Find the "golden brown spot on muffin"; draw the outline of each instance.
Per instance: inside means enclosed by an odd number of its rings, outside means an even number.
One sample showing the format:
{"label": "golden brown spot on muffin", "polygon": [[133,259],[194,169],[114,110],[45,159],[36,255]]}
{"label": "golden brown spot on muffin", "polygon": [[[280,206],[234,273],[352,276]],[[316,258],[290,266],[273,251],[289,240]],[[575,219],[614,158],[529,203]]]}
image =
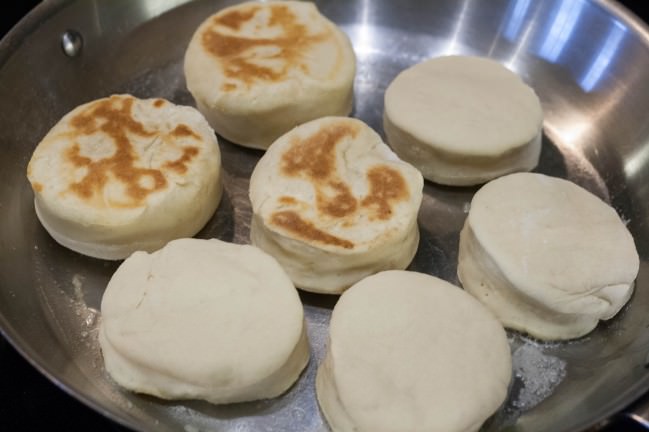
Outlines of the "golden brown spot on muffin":
{"label": "golden brown spot on muffin", "polygon": [[391,219],[392,211],[392,203],[407,199],[410,195],[404,178],[398,171],[390,167],[382,165],[379,165],[371,168],[367,174],[367,178],[370,185],[370,193],[360,202],[363,207],[371,208],[374,212],[374,217],[383,220]]}
{"label": "golden brown spot on muffin", "polygon": [[[238,36],[219,32],[218,27],[226,27],[232,30],[239,30],[243,24],[253,19],[262,6],[256,5],[244,10],[238,9],[216,15],[212,21],[212,26],[203,33],[201,42],[204,48],[219,60],[226,77],[244,83],[248,86],[259,81],[268,81],[275,82],[285,79],[290,71],[295,68],[307,72],[308,68],[303,58],[304,54],[310,47],[331,37],[331,31],[311,35],[305,25],[299,23],[297,18],[286,5],[271,4],[262,7],[271,11],[267,26],[280,28],[280,35],[270,38],[260,38]],[[263,65],[259,60],[281,60],[281,67],[277,68]],[[220,88],[224,91],[230,91],[237,87],[227,82]],[[272,53],[259,53],[254,50],[263,47],[273,48]]]}
{"label": "golden brown spot on muffin", "polygon": [[295,205],[299,202],[294,198],[289,196],[281,196],[278,200],[280,204],[289,205]]}
{"label": "golden brown spot on muffin", "polygon": [[316,207],[322,212],[333,217],[342,218],[355,212],[357,208],[357,200],[352,194],[348,186],[343,181],[329,181],[325,187],[318,188],[316,195]]}
{"label": "golden brown spot on muffin", "polygon": [[182,156],[179,159],[165,163],[164,167],[171,169],[181,174],[184,174],[188,168],[187,164],[199,153],[199,149],[196,147],[191,146],[187,147],[184,147]]}
{"label": "golden brown spot on muffin", "polygon": [[33,184],[32,182],[32,186],[34,190],[35,191],[39,193],[43,190],[43,186],[42,184],[38,182],[34,182]]}
{"label": "golden brown spot on muffin", "polygon": [[[154,140],[158,137],[156,132],[146,130],[142,124],[133,118],[131,112],[135,98],[126,96],[113,96],[108,99],[98,101],[90,106],[83,112],[72,118],[70,124],[74,130],[70,139],[83,135],[104,134],[111,138],[115,146],[112,156],[96,160],[82,155],[80,145],[76,142],[66,150],[65,157],[75,167],[87,167],[86,175],[79,181],[70,185],[69,190],[85,200],[94,199],[97,204],[103,203],[103,190],[110,181],[116,181],[124,185],[126,196],[122,202],[110,202],[110,206],[131,208],[142,205],[147,196],[166,187],[167,181],[162,171],[158,169],[138,167],[139,158],[128,136],[136,135]],[[175,161],[167,162],[165,166],[176,171],[184,172],[188,161],[198,153],[198,147],[187,147],[180,158]],[[152,179],[152,187],[142,187],[141,178]],[[183,128],[178,129],[183,133]]]}
{"label": "golden brown spot on muffin", "polygon": [[239,30],[242,25],[246,22],[253,18],[259,9],[259,6],[253,5],[246,10],[236,9],[220,15],[215,17],[214,21],[220,25],[230,28],[234,30]]}
{"label": "golden brown spot on muffin", "polygon": [[339,141],[346,137],[356,138],[358,130],[349,123],[338,122],[326,125],[312,135],[305,138],[295,137],[288,151],[283,155],[281,168],[284,174],[291,176],[298,176],[303,174],[311,180],[321,182],[328,179],[336,172],[336,159],[335,148]]}
{"label": "golden brown spot on muffin", "polygon": [[190,136],[196,139],[200,139],[200,136],[195,132],[188,126],[184,124],[179,124],[171,131],[171,135],[177,137],[185,137]]}
{"label": "golden brown spot on muffin", "polygon": [[335,147],[343,138],[350,137],[355,138],[359,130],[353,124],[338,122],[323,127],[316,133],[303,139],[295,138],[289,150],[284,153],[281,163],[281,170],[286,176],[306,178],[314,186],[316,193],[316,206],[321,213],[334,217],[341,218],[354,213],[357,208],[357,201],[351,192],[349,186],[340,179],[336,167],[336,156]]}
{"label": "golden brown spot on muffin", "polygon": [[[409,193],[406,181],[401,173],[396,169],[386,165],[372,166],[366,173],[369,192],[363,197],[355,197],[350,187],[340,177],[337,167],[336,156],[336,146],[345,138],[355,138],[359,132],[358,126],[350,121],[330,122],[316,132],[304,138],[295,137],[280,159],[280,173],[287,177],[299,178],[307,181],[313,186],[315,193],[315,206],[319,216],[335,220],[334,224],[349,228],[359,222],[356,216],[359,212],[368,215],[369,220],[388,220],[392,217],[394,203],[408,199]],[[330,234],[315,226],[313,222],[303,220],[296,212],[287,210],[274,213],[271,220],[276,226],[281,226],[298,237],[316,242],[352,248],[353,243]],[[298,204],[296,199],[285,195],[279,198],[279,204],[290,205]]]}
{"label": "golden brown spot on muffin", "polygon": [[346,249],[350,249],[354,247],[353,243],[347,240],[330,234],[319,229],[311,222],[303,220],[296,212],[287,210],[274,213],[271,217],[271,223],[286,230],[303,239],[329,245],[338,246],[342,247]]}
{"label": "golden brown spot on muffin", "polygon": [[322,128],[312,135],[305,138],[295,137],[289,149],[283,154],[281,171],[288,176],[293,177],[304,175],[310,180],[320,183],[326,181],[336,173],[336,146],[341,139],[348,137],[355,138],[359,130],[348,123],[339,122]]}
{"label": "golden brown spot on muffin", "polygon": [[165,103],[165,100],[161,99],[156,99],[153,104],[154,106],[154,107],[158,108],[162,107]]}

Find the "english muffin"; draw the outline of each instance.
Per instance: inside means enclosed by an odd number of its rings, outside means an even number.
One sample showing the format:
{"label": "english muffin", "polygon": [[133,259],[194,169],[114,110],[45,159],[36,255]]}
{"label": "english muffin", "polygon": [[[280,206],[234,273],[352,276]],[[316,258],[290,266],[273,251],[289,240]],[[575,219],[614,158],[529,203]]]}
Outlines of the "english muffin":
{"label": "english muffin", "polygon": [[298,124],[324,116],[349,114],[352,108],[355,56],[349,40],[346,35],[318,11],[313,3],[293,1],[274,1],[270,2],[248,2],[226,8],[207,18],[198,28],[192,38],[185,55],[184,68],[187,86],[200,110],[219,134],[230,141],[248,147],[265,149],[280,136]]}
{"label": "english muffin", "polygon": [[252,246],[231,244],[217,240],[182,239],[173,241],[155,253],[136,252],[123,262],[110,280],[102,300],[99,339],[106,369],[112,378],[126,389],[167,399],[203,399],[216,404],[237,402],[274,397],[286,391],[297,379],[308,361],[309,352],[302,307],[296,290],[287,275],[273,258]]}
{"label": "english muffin", "polygon": [[474,432],[502,405],[506,397],[512,373],[511,355],[505,331],[496,318],[481,304],[461,289],[430,275],[403,271],[386,271],[363,279],[343,294],[333,310],[325,359],[319,367],[316,379],[317,398],[322,411],[333,432],[384,432],[421,431]]}
{"label": "english muffin", "polygon": [[538,163],[541,146],[543,114],[540,102],[533,89],[526,85],[517,75],[495,61],[486,58],[463,56],[447,56],[432,59],[416,65],[402,72],[391,82],[385,94],[384,128],[388,143],[398,155],[418,168],[426,179],[440,184],[461,186],[478,184],[508,173],[532,170]]}
{"label": "english muffin", "polygon": [[630,298],[639,268],[639,259],[632,236],[614,209],[593,194],[566,180],[530,173],[518,173],[503,177],[486,184],[474,196],[460,239],[458,275],[465,289],[492,310],[505,326],[531,335],[539,339],[558,340],[580,337],[594,329],[599,321],[612,318]]}
{"label": "english muffin", "polygon": [[253,211],[250,241],[278,259],[298,288],[323,293],[338,293],[364,277],[381,270],[406,268],[415,254],[419,239],[417,216],[422,198],[423,178],[415,168],[399,159],[382,141],[378,134],[361,121],[343,117],[327,117],[303,124],[278,139],[260,160],[251,176],[250,195]]}
{"label": "english muffin", "polygon": [[116,95],[79,106],[63,117],[38,144],[28,165],[27,174],[34,192],[36,213],[43,226],[58,243],[77,252],[94,257],[114,260],[125,258],[137,250],[154,251],[175,238],[194,236],[206,223],[216,210],[222,193],[220,152],[215,134],[201,114],[191,107],[178,106],[162,99],[139,99],[129,95]]}

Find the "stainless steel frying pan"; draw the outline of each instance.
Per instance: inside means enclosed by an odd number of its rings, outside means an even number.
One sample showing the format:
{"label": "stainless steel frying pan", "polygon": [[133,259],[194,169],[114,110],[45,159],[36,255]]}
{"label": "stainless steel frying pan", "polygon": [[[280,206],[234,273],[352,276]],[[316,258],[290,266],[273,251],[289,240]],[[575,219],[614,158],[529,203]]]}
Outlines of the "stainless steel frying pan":
{"label": "stainless steel frying pan", "polygon": [[[389,0],[318,1],[319,8],[350,35],[359,60],[354,115],[382,133],[383,91],[400,70],[429,57],[457,53],[491,56],[519,73],[539,93],[545,112],[545,138],[539,172],[567,178],[608,200],[629,224],[642,260],[634,296],[624,311],[589,335],[573,342],[541,344],[512,333],[511,338],[516,377],[507,405],[485,425],[485,430],[544,431],[572,431],[593,429],[646,393],[649,388],[649,148],[649,30],[616,4],[603,0],[479,0],[393,1]],[[314,371],[322,355],[333,298],[302,294],[314,356],[305,374],[287,394],[275,400],[218,407],[198,402],[168,402],[120,391],[105,374],[95,337],[100,299],[106,283],[118,264],[84,257],[58,246],[40,226],[34,214],[31,190],[25,178],[26,165],[37,142],[61,116],[79,104],[117,92],[129,92],[141,97],[164,97],[181,104],[194,104],[185,86],[182,70],[183,53],[194,29],[207,15],[232,2],[213,0],[189,2],[182,0],[45,0],[0,42],[0,326],[5,337],[44,374],[88,405],[119,422],[138,430],[301,431],[326,430],[313,394]],[[456,283],[457,236],[474,189],[457,189],[426,184],[424,202],[420,215],[421,243],[411,269],[431,273]],[[261,154],[221,140],[225,177],[225,197],[216,215],[199,236],[247,243],[250,213],[247,191],[248,177]]]}

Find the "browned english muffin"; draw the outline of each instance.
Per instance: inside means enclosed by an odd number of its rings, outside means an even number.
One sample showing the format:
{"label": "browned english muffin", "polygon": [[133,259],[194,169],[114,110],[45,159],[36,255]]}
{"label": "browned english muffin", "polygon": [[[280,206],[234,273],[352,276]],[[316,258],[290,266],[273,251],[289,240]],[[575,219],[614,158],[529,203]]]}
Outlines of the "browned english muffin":
{"label": "browned english muffin", "polygon": [[292,1],[250,2],[226,8],[205,20],[196,31],[187,49],[184,66],[187,85],[201,111],[219,134],[231,141],[244,146],[265,149],[277,138],[298,124],[327,115],[347,115],[351,112],[355,69],[355,56],[348,38],[311,3]]}
{"label": "browned english muffin", "polygon": [[27,174],[34,190],[36,213],[44,227],[58,243],[82,254],[105,259],[123,259],[136,250],[154,251],[172,239],[194,235],[205,225],[217,207],[221,197],[220,154],[214,133],[200,113],[191,107],[177,106],[163,99],[141,100],[129,95],[115,95],[79,106],[62,118],[39,143],[28,165]]}
{"label": "browned english muffin", "polygon": [[399,159],[372,129],[359,120],[342,117],[325,117],[301,125],[274,142],[253,171],[250,184],[250,197],[253,209],[251,236],[252,243],[274,256],[283,266],[297,287],[313,292],[339,293],[365,276],[386,269],[402,269],[408,266],[417,248],[419,238],[417,215],[422,198],[423,178],[415,168]]}

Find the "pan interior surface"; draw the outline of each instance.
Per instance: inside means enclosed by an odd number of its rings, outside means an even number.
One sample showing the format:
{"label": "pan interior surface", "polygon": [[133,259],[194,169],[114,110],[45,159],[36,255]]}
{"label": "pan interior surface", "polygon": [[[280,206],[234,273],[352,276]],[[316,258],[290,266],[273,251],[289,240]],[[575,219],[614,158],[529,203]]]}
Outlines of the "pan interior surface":
{"label": "pan interior surface", "polygon": [[[377,0],[333,1],[316,1],[322,13],[338,24],[351,38],[358,60],[353,117],[361,119],[382,134],[383,94],[388,84],[403,68],[439,55],[466,54],[492,57],[518,73],[539,94],[545,114],[542,159],[535,171],[572,180],[609,202],[627,222],[642,260],[633,298],[619,315],[583,338],[564,343],[540,343],[510,332],[515,377],[507,404],[483,426],[484,431],[575,431],[592,427],[644,394],[649,386],[646,364],[649,348],[649,168],[649,38],[644,27],[617,7],[603,1],[523,0],[439,0],[434,2]],[[105,373],[96,338],[101,294],[118,263],[88,258],[62,248],[51,239],[36,219],[31,189],[25,175],[31,153],[42,137],[64,114],[80,104],[116,93],[130,93],[139,97],[164,97],[178,104],[195,105],[185,85],[182,69],[184,52],[195,28],[209,15],[234,1],[93,0],[44,2],[2,41],[0,48],[0,190],[0,304],[0,326],[4,335],[38,368],[60,386],[103,414],[137,430],[210,430],[225,431],[328,430],[316,403],[314,388],[315,371],[324,351],[333,298],[302,293],[313,356],[306,371],[288,393],[277,399],[223,406],[193,401],[165,401],[121,391]],[[475,188],[449,188],[426,183],[419,219],[421,243],[410,269],[433,274],[456,284],[458,236]],[[198,236],[247,244],[251,211],[248,199],[248,180],[261,152],[240,148],[220,138],[225,190],[219,210]],[[61,48],[61,35],[71,29],[83,39],[81,50],[70,57]]]}

